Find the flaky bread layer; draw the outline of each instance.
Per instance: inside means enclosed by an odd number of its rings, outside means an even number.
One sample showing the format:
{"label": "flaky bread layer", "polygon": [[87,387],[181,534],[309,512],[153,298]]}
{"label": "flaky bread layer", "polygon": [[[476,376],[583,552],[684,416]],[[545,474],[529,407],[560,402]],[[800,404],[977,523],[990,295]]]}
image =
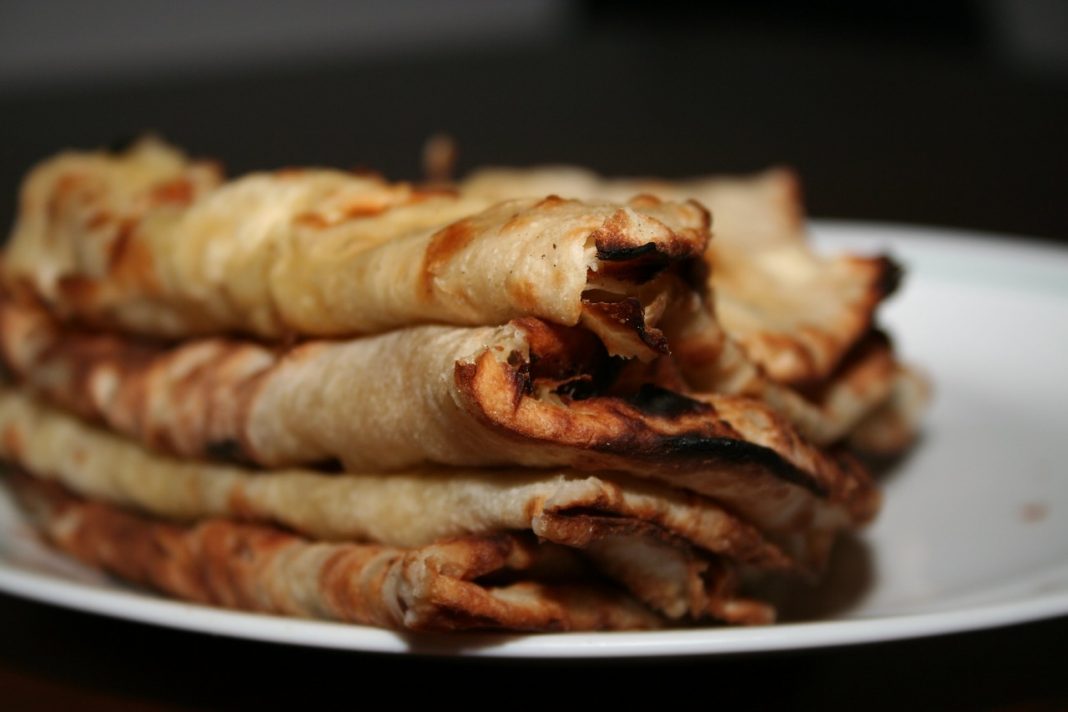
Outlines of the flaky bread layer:
{"label": "flaky bread layer", "polygon": [[420,465],[570,467],[590,471],[613,470],[658,480],[715,498],[761,528],[791,537],[799,532],[831,532],[868,521],[878,507],[878,495],[866,474],[851,460],[827,456],[808,444],[769,406],[748,398],[712,395],[699,401],[649,383],[628,394],[612,394],[613,365],[599,341],[587,332],[525,319],[497,328],[419,327],[346,342],[311,342],[283,351],[244,342],[212,339],[165,347],[118,336],[61,330],[39,312],[0,308],[1,351],[10,369],[34,391],[83,416],[98,420],[155,448],[194,458],[222,455],[272,467],[339,459],[350,472],[396,470]]}
{"label": "flaky bread layer", "polygon": [[[321,169],[288,169],[224,182],[211,165],[193,161],[158,141],[144,141],[121,154],[67,152],[42,163],[24,179],[17,222],[4,253],[1,275],[9,291],[34,296],[63,318],[169,338],[238,331],[278,340],[298,335],[339,336],[379,332],[420,323],[495,325],[526,314],[568,325],[578,324],[591,304],[635,300],[643,313],[657,300],[644,286],[661,272],[700,258],[708,242],[709,214],[696,202],[585,203],[547,195],[503,203],[440,188],[424,189],[371,176]],[[635,344],[646,357],[650,344]]]}
{"label": "flaky bread layer", "polygon": [[[510,535],[461,538],[411,550],[380,545],[313,542],[275,528],[217,518],[185,526],[134,514],[107,504],[79,499],[24,476],[7,478],[33,515],[35,524],[56,546],[87,564],[127,580],[188,601],[248,611],[341,621],[413,631],[500,630],[541,631],[635,629],[659,628],[661,619],[626,595],[593,583],[572,582],[582,567],[566,550]],[[512,576],[516,581],[497,586],[479,581],[495,575]]]}

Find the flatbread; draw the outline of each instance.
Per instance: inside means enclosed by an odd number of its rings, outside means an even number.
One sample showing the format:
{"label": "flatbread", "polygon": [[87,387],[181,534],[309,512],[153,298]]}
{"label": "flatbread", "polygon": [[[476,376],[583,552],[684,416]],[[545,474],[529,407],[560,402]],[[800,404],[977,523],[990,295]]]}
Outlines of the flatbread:
{"label": "flatbread", "polygon": [[727,333],[695,292],[676,299],[674,307],[659,323],[671,346],[671,359],[679,374],[678,387],[699,400],[710,394],[742,395],[760,399],[782,414],[805,439],[818,446],[828,446],[840,442],[866,417],[885,403],[890,396],[896,374],[900,366],[895,358],[888,337],[874,330],[857,342],[828,378],[801,389],[783,384],[770,378]]}
{"label": "flatbread", "polygon": [[[647,198],[634,204],[589,203],[544,196],[498,204],[483,198],[323,169],[295,169],[250,175],[224,184],[206,167],[157,142],[142,142],[123,154],[66,153],[45,162],[31,172],[23,186],[18,219],[3,258],[2,277],[10,292],[34,296],[63,318],[169,338],[241,331],[276,340],[299,335],[336,336],[378,332],[422,322],[492,326],[526,314],[570,326],[582,321],[589,305],[626,303],[633,318],[641,320],[658,299],[655,277],[700,257],[708,242],[709,213],[695,202],[665,203]],[[651,344],[636,344],[642,356],[664,349],[653,334]],[[591,329],[601,323],[595,307]]]}
{"label": "flatbread", "polygon": [[649,382],[631,393],[612,393],[612,363],[600,342],[586,331],[553,326],[531,318],[488,328],[418,327],[350,341],[308,343],[282,352],[247,342],[212,339],[164,347],[112,335],[60,331],[28,312],[7,311],[8,316],[28,315],[26,319],[0,320],[5,363],[29,387],[78,414],[96,419],[159,449],[190,457],[227,456],[273,467],[338,459],[348,471],[400,469],[429,462],[466,466],[515,465],[621,471],[658,480],[717,498],[763,529],[785,536],[820,536],[868,521],[878,508],[878,494],[859,464],[827,456],[803,441],[772,408],[749,398],[708,395],[697,401]]}
{"label": "flatbread", "polygon": [[[619,200],[635,194],[653,194],[672,199],[693,197],[712,209],[715,233],[706,254],[712,267],[707,296],[697,291],[679,298],[660,323],[682,376],[695,398],[702,393],[737,394],[760,398],[782,413],[805,438],[819,446],[842,442],[870,414],[878,409],[893,410],[889,400],[899,365],[882,335],[869,336],[875,309],[896,285],[900,271],[888,259],[845,256],[830,258],[817,256],[807,244],[799,184],[794,172],[777,168],[745,178],[707,178],[676,181],[645,179],[606,179],[573,166],[527,169],[485,169],[474,173],[460,185],[465,194],[498,200],[553,191],[568,197]],[[911,410],[912,418],[895,416],[897,444],[910,441],[918,425],[918,409]],[[850,442],[863,448],[861,437]]]}
{"label": "flatbread", "polygon": [[607,519],[587,528],[592,541],[582,551],[600,572],[621,583],[638,599],[669,618],[696,620],[711,618],[730,624],[758,625],[774,623],[777,609],[769,603],[738,595],[739,578],[733,565],[721,559],[710,559],[697,555],[690,550],[641,532],[624,531],[616,534],[613,530],[621,524]]}
{"label": "flatbread", "polygon": [[[820,386],[822,392],[847,396],[816,404],[775,384],[810,379],[817,373],[787,375],[771,363],[814,359],[820,373],[837,364],[871,311],[857,308],[865,279],[833,278],[831,266],[852,261],[819,261],[805,247],[796,178],[776,170],[748,180],[715,179],[689,182],[607,181],[577,170],[481,174],[464,183],[461,191],[387,183],[378,177],[304,168],[255,175],[224,184],[214,164],[192,161],[161,142],[143,141],[125,154],[67,153],[42,164],[25,181],[18,221],[0,273],[13,293],[41,301],[62,316],[164,336],[242,330],[273,338],[375,331],[426,321],[493,325],[530,313],[564,325],[580,323],[597,334],[612,354],[649,361],[671,351],[693,390],[758,396],[782,411],[808,440],[821,445],[839,440],[877,404],[879,388]],[[538,198],[478,212],[502,197],[552,189],[571,195],[598,195],[624,200],[645,188],[675,195],[696,194],[720,207],[716,238],[709,250],[726,336],[716,317],[701,314],[708,296],[693,288],[702,271],[696,257],[707,240],[707,214],[691,202],[666,204],[644,195],[628,206]],[[784,339],[772,328],[744,338],[738,324],[749,313],[765,319],[828,313],[840,307],[855,318],[832,335],[803,327]],[[751,309],[740,295],[745,289],[770,303]],[[732,260],[745,267],[740,284],[730,281]],[[803,273],[809,281],[786,294],[783,287]],[[848,282],[837,298],[823,287]],[[700,309],[679,307],[696,299]]]}
{"label": "flatbread", "polygon": [[126,439],[37,402],[16,390],[0,387],[0,458],[42,479],[56,481],[77,494],[179,521],[223,517],[277,524],[314,539],[369,541],[397,547],[420,547],[444,538],[530,530],[543,540],[584,549],[593,539],[592,533],[610,526],[615,534],[661,532],[659,539],[671,539],[751,568],[786,571],[797,567],[781,550],[763,538],[757,530],[711,500],[623,475],[590,475],[568,470],[496,470],[424,467],[389,473],[336,474],[302,469],[263,471],[230,465],[178,459],[153,453]]}
{"label": "flatbread", "polygon": [[[216,518],[188,526],[157,520],[101,503],[82,500],[24,477],[8,478],[34,516],[34,522],[56,546],[89,565],[184,600],[242,610],[339,621],[417,631],[500,630],[539,631],[646,629],[661,627],[661,618],[626,595],[591,579],[579,560],[564,549],[510,534],[455,539],[412,550],[372,544],[314,542],[276,528]],[[496,586],[487,581],[493,576],[513,580]]]}
{"label": "flatbread", "polygon": [[636,194],[652,194],[668,200],[695,199],[710,208],[714,217],[714,237],[706,252],[712,267],[710,279],[716,302],[716,314],[728,334],[769,377],[783,384],[804,384],[827,379],[856,342],[870,329],[875,308],[895,288],[899,272],[889,259],[848,256],[829,258],[816,255],[806,242],[799,183],[793,171],[777,168],[745,178],[704,178],[676,181],[645,179],[607,179],[574,167],[545,167],[530,169],[484,169],[469,176],[460,186],[464,195],[496,200],[554,193],[565,197],[592,200],[624,200]]}

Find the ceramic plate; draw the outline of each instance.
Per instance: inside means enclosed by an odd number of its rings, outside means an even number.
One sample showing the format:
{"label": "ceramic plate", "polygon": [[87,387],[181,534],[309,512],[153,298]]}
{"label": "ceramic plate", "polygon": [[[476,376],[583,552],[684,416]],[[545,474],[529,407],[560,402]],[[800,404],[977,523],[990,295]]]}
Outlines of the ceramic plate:
{"label": "ceramic plate", "polygon": [[907,268],[906,283],[880,314],[904,359],[923,366],[936,385],[936,396],[925,423],[924,436],[909,458],[884,476],[885,507],[877,523],[858,540],[839,547],[829,578],[803,608],[809,621],[746,629],[709,628],[670,632],[517,636],[412,637],[363,627],[236,613],[169,601],[126,588],[40,547],[6,499],[0,499],[0,590],[49,603],[148,623],[260,640],[369,651],[541,657],[633,656],[768,651],[878,641],[976,629],[1068,614],[1068,378],[1068,251],[1018,239],[923,228],[817,221],[813,227],[818,246],[828,251],[889,252]]}

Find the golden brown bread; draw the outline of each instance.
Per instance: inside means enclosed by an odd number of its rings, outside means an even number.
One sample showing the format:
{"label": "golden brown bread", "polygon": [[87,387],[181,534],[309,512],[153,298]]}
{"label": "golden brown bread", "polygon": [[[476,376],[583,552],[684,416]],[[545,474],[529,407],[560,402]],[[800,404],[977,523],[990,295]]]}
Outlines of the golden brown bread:
{"label": "golden brown bread", "polygon": [[[450,631],[476,629],[535,631],[642,629],[661,627],[661,619],[626,595],[591,579],[582,563],[564,549],[510,534],[455,539],[412,550],[372,544],[314,542],[272,527],[211,518],[189,526],[156,520],[105,504],[82,500],[21,475],[7,478],[32,514],[35,523],[55,545],[86,563],[128,580],[185,600],[243,610],[341,621],[416,631]],[[488,583],[495,576],[505,579],[501,584]]]}
{"label": "golden brown bread", "polygon": [[349,471],[400,469],[428,462],[467,466],[516,465],[622,471],[659,480],[716,498],[785,542],[800,535],[806,540],[788,544],[817,566],[834,531],[868,521],[878,507],[878,495],[867,475],[851,460],[827,456],[806,443],[770,407],[749,398],[709,395],[697,401],[648,382],[633,392],[612,393],[612,362],[590,333],[526,319],[498,328],[419,327],[346,342],[314,342],[281,352],[246,342],[206,340],[166,348],[118,336],[59,330],[38,311],[0,308],[1,351],[8,367],[32,389],[83,416],[95,418],[154,447],[187,456],[229,455],[270,467],[340,459]]}
{"label": "golden brown bread", "polygon": [[[821,446],[843,441],[858,449],[890,455],[904,451],[915,436],[923,400],[910,399],[915,406],[906,411],[906,400],[891,397],[896,372],[907,369],[896,362],[885,338],[870,333],[876,307],[895,288],[900,270],[886,257],[820,257],[807,244],[799,182],[792,170],[774,169],[747,177],[716,177],[674,181],[651,179],[606,179],[573,166],[527,169],[485,169],[474,173],[460,184],[463,194],[498,200],[553,192],[571,198],[620,200],[642,192],[672,199],[696,198],[712,210],[714,233],[706,254],[711,267],[709,287],[715,314],[694,294],[693,303],[666,315],[661,327],[667,335],[674,359],[693,391],[741,394],[760,398],[782,413],[809,440]],[[863,428],[872,436],[847,437],[866,417],[872,424]]]}
{"label": "golden brown bread", "polygon": [[735,566],[751,571],[796,571],[799,566],[751,527],[710,500],[617,475],[614,481],[570,472],[419,469],[387,474],[328,474],[305,470],[259,471],[158,456],[112,434],[37,403],[16,391],[0,388],[0,460],[44,480],[57,482],[81,495],[182,522],[221,517],[277,524],[314,539],[369,541],[388,546],[421,547],[449,537],[530,531],[542,541],[581,550],[594,567],[625,585],[639,599],[671,619],[713,617],[729,622],[771,622],[775,611],[768,606],[735,598]]}
{"label": "golden brown bread", "polygon": [[670,343],[673,361],[677,366],[682,386],[693,398],[702,399],[707,394],[725,394],[749,396],[764,401],[784,416],[803,437],[816,445],[824,446],[840,442],[867,416],[886,402],[889,397],[895,374],[900,367],[895,359],[888,338],[874,330],[858,341],[827,379],[809,384],[803,390],[774,381],[724,331],[715,316],[696,294],[676,298],[675,308],[659,322]]}
{"label": "golden brown bread", "polygon": [[[805,244],[796,179],[787,171],[771,171],[749,180],[713,179],[688,182],[608,181],[574,170],[479,174],[454,190],[387,183],[376,177],[309,169],[255,175],[224,184],[213,164],[191,161],[165,144],[145,140],[123,155],[67,152],[38,166],[24,183],[18,220],[0,272],[10,292],[42,302],[62,316],[166,336],[237,330],[282,339],[297,333],[329,335],[376,331],[425,321],[493,325],[528,313],[563,324],[581,323],[598,335],[611,353],[648,360],[671,351],[693,390],[760,397],[784,414],[806,438],[820,445],[838,441],[889,395],[890,379],[865,378],[865,386],[826,383],[865,328],[894,271],[884,261],[816,258]],[[706,252],[714,267],[711,284],[717,290],[718,318],[707,312],[706,297],[688,286],[701,279],[696,257],[707,243],[708,215],[693,202],[670,203],[634,194],[642,189],[682,197],[693,194],[717,206],[717,238]],[[625,201],[630,205],[589,204],[544,197],[540,190]],[[815,403],[778,382],[803,382],[833,397]],[[490,208],[502,197],[539,196]]]}
{"label": "golden brown bread", "polygon": [[[0,387],[0,457],[22,472],[13,479],[58,544],[93,564],[196,601],[416,629],[573,629],[653,626],[670,619],[770,623],[774,607],[739,596],[740,582],[782,571],[818,573],[837,534],[870,521],[880,502],[871,480],[857,460],[816,447],[844,441],[872,450],[903,447],[915,425],[918,390],[871,322],[877,304],[893,286],[896,270],[887,259],[819,258],[806,245],[796,178],[782,170],[745,180],[607,181],[581,172],[480,175],[456,187],[419,188],[325,169],[286,170],[223,183],[217,171],[158,143],[144,142],[123,155],[65,154],[38,166],[24,184],[18,223],[0,268],[0,357],[23,391]],[[118,437],[31,400],[30,393],[121,433]],[[708,248],[709,214],[691,194],[718,208],[719,243]],[[340,461],[345,475],[305,469],[254,469],[331,466]],[[96,503],[50,488],[44,480],[62,483]],[[606,586],[611,579],[656,616]]]}
{"label": "golden brown bread", "polygon": [[230,465],[178,459],[152,453],[123,438],[44,405],[15,390],[0,387],[0,459],[43,479],[53,480],[79,494],[178,520],[226,516],[277,524],[318,540],[367,540],[400,547],[423,546],[441,538],[529,529],[542,539],[577,547],[597,529],[614,522],[616,533],[659,530],[666,536],[750,567],[783,570],[796,566],[751,526],[706,498],[618,474],[594,476],[568,470],[496,470],[426,467],[386,473],[335,474],[306,470],[261,471]]}
{"label": "golden brown bread", "polygon": [[637,194],[649,194],[672,200],[696,199],[712,211],[714,239],[709,243],[707,255],[712,266],[710,284],[715,294],[716,312],[726,331],[773,380],[790,385],[826,379],[856,342],[869,330],[876,306],[895,286],[898,271],[887,258],[818,257],[807,244],[798,178],[788,169],[774,169],[746,178],[702,178],[679,181],[648,179],[606,179],[574,167],[547,167],[530,169],[485,169],[474,173],[459,185],[464,195],[496,200],[551,194],[586,200],[625,200]]}
{"label": "golden brown bread", "polygon": [[[491,326],[525,314],[573,326],[592,308],[589,326],[597,330],[604,321],[595,305],[627,304],[631,318],[641,321],[659,309],[657,276],[703,254],[708,238],[709,215],[698,203],[643,200],[630,205],[581,202],[543,196],[501,204],[439,188],[427,191],[370,177],[315,168],[252,175],[224,184],[210,169],[157,142],[142,142],[124,154],[64,153],[34,168],[23,185],[18,219],[3,258],[3,280],[10,291],[34,296],[63,317],[166,337],[238,331],[276,339],[302,334],[333,336],[377,332],[427,322]],[[646,359],[663,348],[652,333],[652,344],[633,344]]]}

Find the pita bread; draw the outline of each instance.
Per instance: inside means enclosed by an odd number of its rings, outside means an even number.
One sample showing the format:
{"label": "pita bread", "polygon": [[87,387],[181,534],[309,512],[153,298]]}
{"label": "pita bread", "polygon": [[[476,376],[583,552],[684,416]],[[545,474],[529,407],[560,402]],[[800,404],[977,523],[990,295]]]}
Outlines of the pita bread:
{"label": "pita bread", "polygon": [[679,181],[640,179],[607,180],[579,168],[547,167],[523,170],[491,168],[476,172],[461,184],[462,194],[495,200],[553,193],[576,199],[624,200],[636,194],[654,194],[666,199],[696,199],[713,211],[715,236],[708,249],[717,316],[726,331],[773,380],[787,384],[803,384],[827,379],[850,349],[869,330],[876,306],[895,286],[899,270],[886,258],[818,257],[807,244],[798,178],[788,169],[774,169],[746,178],[703,178]]}
{"label": "pita bread", "polygon": [[[662,619],[627,596],[594,581],[568,550],[509,534],[455,539],[416,549],[401,549],[381,545],[310,541],[272,527],[212,518],[190,526],[157,520],[97,502],[84,501],[24,477],[12,477],[16,492],[33,513],[35,523],[56,546],[92,566],[185,600],[243,610],[340,621],[416,631],[499,630],[539,631],[637,629],[660,628]],[[513,580],[509,584],[481,583],[495,576]]]}
{"label": "pita bread", "polygon": [[379,332],[408,325],[432,322],[465,325],[496,325],[525,314],[572,326],[583,319],[586,303],[626,303],[637,320],[657,297],[647,284],[665,271],[702,255],[708,240],[709,214],[695,202],[584,203],[545,196],[502,204],[437,188],[424,191],[407,184],[390,184],[378,178],[317,169],[290,170],[251,175],[222,185],[209,169],[158,143],[149,141],[121,155],[65,153],[36,167],[24,182],[18,220],[4,255],[3,278],[10,291],[34,295],[58,314],[94,324],[165,337],[240,331],[274,339],[300,334],[334,336]]}

